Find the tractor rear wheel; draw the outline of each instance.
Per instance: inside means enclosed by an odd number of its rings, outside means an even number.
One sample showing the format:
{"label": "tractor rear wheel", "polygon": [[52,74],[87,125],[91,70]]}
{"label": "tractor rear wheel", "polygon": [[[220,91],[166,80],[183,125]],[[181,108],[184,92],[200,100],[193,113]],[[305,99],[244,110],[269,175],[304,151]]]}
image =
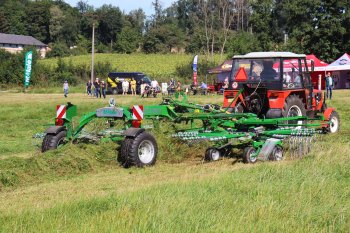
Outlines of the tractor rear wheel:
{"label": "tractor rear wheel", "polygon": [[254,147],[249,146],[245,148],[243,152],[243,163],[255,163],[257,160],[256,151]]}
{"label": "tractor rear wheel", "polygon": [[[299,96],[295,95],[290,95],[286,100],[284,104],[284,109],[283,107],[282,113],[283,117],[306,116],[306,111],[305,106],[302,100]],[[291,124],[303,124],[303,121],[289,121],[286,123]]]}
{"label": "tractor rear wheel", "polygon": [[157,144],[155,139],[150,133],[144,132],[133,138],[128,137],[124,140],[122,144],[121,149],[120,161],[124,167],[136,166],[139,167],[147,166],[151,166],[155,164],[158,150]]}
{"label": "tractor rear wheel", "polygon": [[205,161],[216,161],[220,159],[221,157],[221,153],[218,149],[214,148],[208,148],[205,153]]}
{"label": "tractor rear wheel", "polygon": [[329,132],[331,133],[335,133],[339,131],[340,125],[340,118],[337,112],[336,111],[332,111],[332,112],[329,119],[330,123],[329,128]]}
{"label": "tractor rear wheel", "polygon": [[46,134],[42,143],[42,149],[41,147],[42,152],[49,150],[57,149],[59,146],[64,144],[64,140],[66,136],[66,131],[64,130],[56,134]]}

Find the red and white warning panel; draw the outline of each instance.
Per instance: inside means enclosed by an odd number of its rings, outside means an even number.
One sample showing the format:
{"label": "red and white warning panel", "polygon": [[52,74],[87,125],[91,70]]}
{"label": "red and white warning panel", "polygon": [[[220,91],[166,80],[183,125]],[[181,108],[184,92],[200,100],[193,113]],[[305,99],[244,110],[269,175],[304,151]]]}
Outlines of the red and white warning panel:
{"label": "red and white warning panel", "polygon": [[134,105],[132,109],[133,116],[133,120],[139,120],[139,121],[143,119],[143,114],[144,116],[143,111],[143,105]]}
{"label": "red and white warning panel", "polygon": [[66,118],[66,105],[57,105],[57,113],[56,118],[60,119],[65,118]]}

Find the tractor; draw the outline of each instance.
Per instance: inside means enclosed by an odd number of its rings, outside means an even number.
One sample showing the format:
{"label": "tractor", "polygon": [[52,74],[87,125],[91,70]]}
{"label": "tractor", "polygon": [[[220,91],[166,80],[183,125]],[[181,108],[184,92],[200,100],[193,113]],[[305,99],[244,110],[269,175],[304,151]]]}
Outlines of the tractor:
{"label": "tractor", "polygon": [[[330,122],[326,130],[332,133],[339,131],[340,120],[338,113],[332,108],[328,108],[325,102],[325,96],[323,92],[319,90],[314,90],[310,78],[309,68],[306,62],[306,55],[287,52],[253,52],[245,55],[238,55],[233,57],[233,61],[228,90],[224,90],[224,100],[223,107],[228,108],[229,112],[250,113],[255,113],[261,118],[276,118],[298,116],[304,116],[310,118],[317,118],[321,115]],[[311,72],[315,66],[311,62]],[[302,120],[296,123],[303,124]]]}

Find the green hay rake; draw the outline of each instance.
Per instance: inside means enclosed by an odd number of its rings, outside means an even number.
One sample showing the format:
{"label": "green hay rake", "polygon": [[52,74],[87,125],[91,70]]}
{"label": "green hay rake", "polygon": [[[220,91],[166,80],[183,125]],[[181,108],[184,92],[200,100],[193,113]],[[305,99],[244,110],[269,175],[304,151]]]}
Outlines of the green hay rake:
{"label": "green hay rake", "polygon": [[[283,156],[283,145],[287,144],[299,157],[308,152],[316,134],[326,132],[331,122],[326,120],[323,115],[311,119],[301,116],[267,119],[263,119],[252,113],[230,113],[227,108],[222,109],[216,105],[200,105],[188,102],[186,96],[177,94],[174,98],[164,98],[162,103],[158,105],[126,107],[114,107],[114,101],[110,101],[110,105],[85,114],[81,117],[77,126],[73,127],[73,119],[77,114],[77,107],[71,103],[57,106],[57,115],[55,119],[55,125],[50,126],[42,136],[42,152],[60,147],[68,142],[84,140],[91,141],[104,141],[109,140],[122,143],[118,159],[124,167],[151,165],[155,164],[158,151],[157,143],[154,137],[146,131],[148,125],[144,124],[145,120],[152,121],[152,127],[158,128],[160,120],[175,126],[182,125],[185,129],[178,130],[171,136],[178,140],[191,142],[208,141],[212,146],[205,151],[205,160],[212,161],[217,160],[221,157],[229,155],[233,148],[243,149],[243,162],[248,163],[254,163],[258,160],[281,160]],[[105,129],[92,136],[83,130],[95,119],[104,119]]]}

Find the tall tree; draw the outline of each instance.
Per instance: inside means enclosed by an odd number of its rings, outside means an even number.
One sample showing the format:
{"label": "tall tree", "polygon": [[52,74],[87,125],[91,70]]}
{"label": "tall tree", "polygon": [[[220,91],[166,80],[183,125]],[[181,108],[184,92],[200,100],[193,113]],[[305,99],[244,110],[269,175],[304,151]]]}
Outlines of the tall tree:
{"label": "tall tree", "polygon": [[111,5],[103,5],[101,8],[97,9],[96,14],[98,18],[99,25],[98,26],[98,34],[99,41],[105,44],[112,44],[115,40],[117,38],[117,34],[121,32],[123,25],[124,22],[122,13],[118,7],[114,7]]}
{"label": "tall tree", "polygon": [[62,33],[63,25],[65,20],[65,16],[64,16],[62,11],[57,5],[53,5],[50,9],[50,22],[49,29],[51,41],[55,41],[62,37]]}
{"label": "tall tree", "polygon": [[1,32],[13,34],[23,35],[27,35],[28,33],[27,28],[25,23],[26,15],[25,11],[26,7],[25,4],[20,1],[5,1],[0,8],[0,14],[4,16],[4,21],[0,20],[0,27],[4,28]]}
{"label": "tall tree", "polygon": [[26,8],[25,13],[26,11],[26,25],[28,32],[28,34],[32,36],[45,43],[51,42],[50,41],[50,35],[49,31],[50,19],[50,12],[49,10],[52,4],[51,2],[44,1],[42,2],[30,2]]}

